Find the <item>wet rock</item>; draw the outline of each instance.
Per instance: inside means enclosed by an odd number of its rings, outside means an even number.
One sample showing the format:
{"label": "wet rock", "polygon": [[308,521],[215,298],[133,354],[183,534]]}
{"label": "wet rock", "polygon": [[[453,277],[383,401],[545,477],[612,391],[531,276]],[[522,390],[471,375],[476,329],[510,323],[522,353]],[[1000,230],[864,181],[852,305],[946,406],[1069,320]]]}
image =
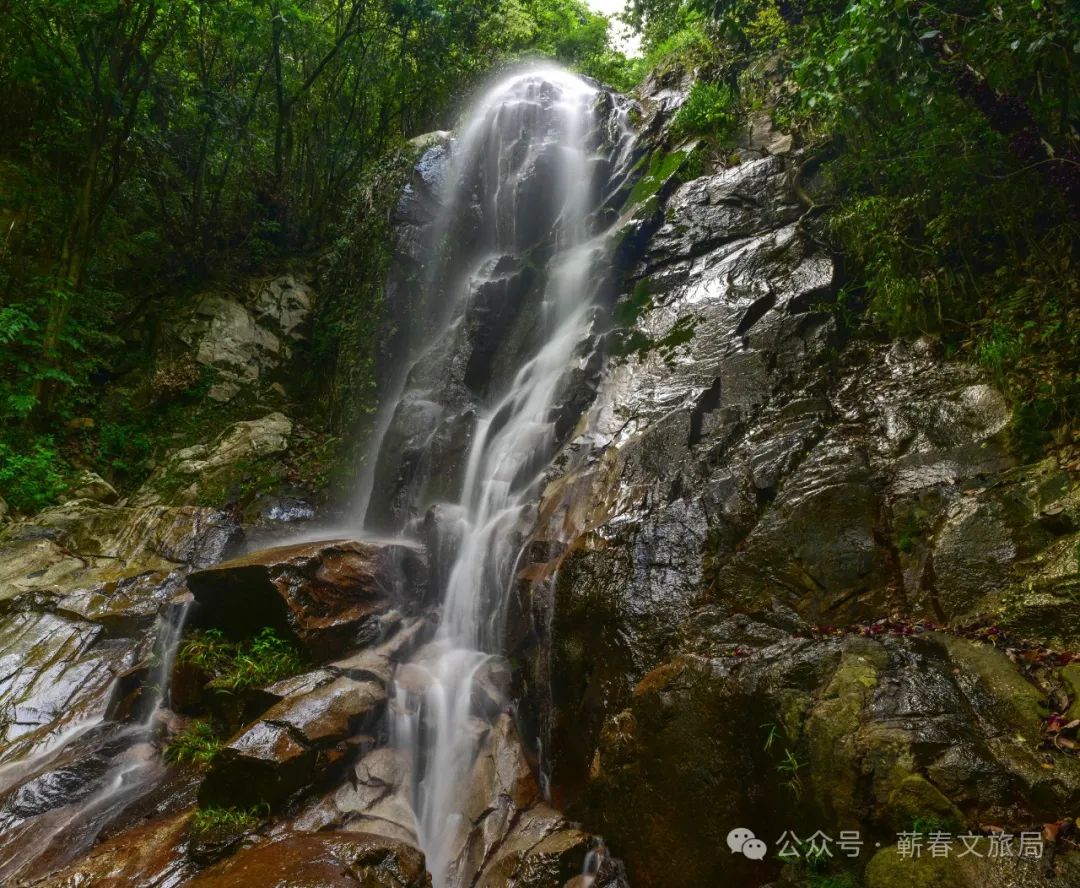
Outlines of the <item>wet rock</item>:
{"label": "wet rock", "polygon": [[386,690],[377,682],[361,682],[342,676],[327,683],[291,695],[273,706],[255,723],[239,732],[215,756],[200,791],[200,800],[212,804],[236,805],[277,804],[303,788],[319,783],[341,762],[348,751],[345,741],[367,728],[371,728],[380,717],[386,702]]}
{"label": "wet rock", "polygon": [[934,856],[923,851],[916,857],[901,856],[896,847],[884,848],[873,856],[866,868],[865,877],[866,888],[1068,888],[1080,875],[1080,854],[1057,854],[1052,865],[1041,859],[1020,857],[1018,853],[1018,839],[1014,837],[1010,853],[1002,856],[999,850],[993,848],[991,838],[983,837],[974,843],[974,851],[962,856],[963,844],[947,855]]}
{"label": "wet rock", "polygon": [[243,731],[217,753],[200,791],[200,803],[225,805],[241,803],[254,804],[279,802],[310,783],[315,770],[317,752],[296,738],[287,726],[260,721]]}
{"label": "wet rock", "polygon": [[[1038,746],[1041,695],[1000,651],[961,639],[930,633],[916,637],[807,639],[791,636],[732,658],[681,657],[652,671],[636,686],[629,708],[607,720],[590,767],[590,783],[578,814],[621,850],[634,885],[759,884],[769,876],[761,867],[749,868],[723,850],[705,853],[707,839],[735,821],[765,835],[858,829],[865,839],[895,844],[896,829],[910,829],[913,817],[934,817],[957,828],[986,823],[1021,826],[1058,820],[1080,799],[1080,762],[1058,755],[1048,768]],[[674,859],[685,861],[676,873],[661,862]]]}
{"label": "wet rock", "polygon": [[193,888],[246,888],[257,885],[287,885],[299,888],[430,888],[431,882],[425,869],[423,854],[414,848],[379,836],[350,833],[325,832],[316,834],[298,834],[286,835],[271,842],[244,849],[200,874],[188,883]]}
{"label": "wet rock", "polygon": [[333,830],[368,833],[418,846],[418,828],[410,800],[413,777],[408,755],[404,750],[382,747],[370,751],[346,773],[337,788],[306,804],[286,825],[289,829],[308,831]]}
{"label": "wet rock", "polygon": [[134,503],[141,505],[168,503],[190,504],[210,500],[222,505],[228,500],[231,489],[244,482],[245,476],[261,466],[264,473],[274,474],[273,462],[275,458],[286,452],[293,429],[292,420],[276,411],[256,420],[240,422],[228,428],[212,443],[195,445],[175,452],[156,470],[134,497]]}
{"label": "wet rock", "polygon": [[185,812],[138,826],[102,843],[77,862],[33,884],[46,888],[75,888],[80,885],[95,888],[139,888],[150,885],[163,887],[183,885],[189,869],[186,854],[186,836],[190,812]]}
{"label": "wet rock", "polygon": [[79,499],[38,513],[32,518],[6,526],[0,540],[0,598],[24,592],[54,592],[116,581],[147,571],[168,572],[180,565],[203,566],[216,560],[236,534],[236,527],[221,513],[210,508],[153,506],[137,508],[107,505]]}
{"label": "wet rock", "polygon": [[474,674],[472,703],[474,714],[481,717],[494,718],[510,704],[512,675],[508,663],[494,658],[480,665]]}
{"label": "wet rock", "polygon": [[312,654],[319,658],[331,657],[366,642],[379,641],[382,625],[379,618],[395,608],[414,610],[424,601],[427,567],[423,550],[410,543],[376,543],[344,540],[288,546],[256,552],[189,575],[187,583],[199,606],[197,620],[204,625],[214,625],[236,635],[251,634],[267,624],[293,633]]}
{"label": "wet rock", "polygon": [[402,663],[419,647],[428,640],[435,628],[434,622],[427,616],[405,619],[398,624],[386,640],[366,647],[356,653],[332,663],[331,669],[359,680],[373,679],[388,687],[394,678],[396,664]]}
{"label": "wet rock", "polygon": [[478,755],[467,781],[467,795],[463,808],[464,820],[457,824],[457,833],[451,839],[453,861],[450,867],[451,878],[486,888],[513,886],[517,888],[543,888],[560,886],[581,872],[592,839],[542,801],[538,785],[512,720],[508,715],[501,715],[483,737]]}

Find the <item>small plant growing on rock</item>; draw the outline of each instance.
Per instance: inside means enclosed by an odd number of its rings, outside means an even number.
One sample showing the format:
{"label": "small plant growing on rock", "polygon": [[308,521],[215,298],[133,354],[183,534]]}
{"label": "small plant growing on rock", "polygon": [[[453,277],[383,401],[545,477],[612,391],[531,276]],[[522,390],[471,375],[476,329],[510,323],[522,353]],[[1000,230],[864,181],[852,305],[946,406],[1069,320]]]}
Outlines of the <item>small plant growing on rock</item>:
{"label": "small plant growing on rock", "polygon": [[204,840],[220,838],[249,831],[257,827],[268,812],[259,808],[249,808],[251,809],[215,807],[200,807],[193,813],[190,825],[191,832]]}
{"label": "small plant growing on rock", "polygon": [[186,728],[175,735],[171,740],[164,753],[165,761],[180,764],[208,764],[221,746],[221,741],[211,723],[203,720],[193,722]]}
{"label": "small plant growing on rock", "polygon": [[802,783],[798,771],[805,765],[789,747],[785,752],[784,757],[777,766],[777,770],[785,779],[785,784],[796,798],[801,798],[802,792]]}
{"label": "small plant growing on rock", "polygon": [[210,677],[206,688],[232,693],[265,686],[286,677],[302,672],[307,666],[306,658],[295,644],[270,627],[265,627],[251,641],[231,642],[217,628],[194,632],[184,642],[179,653],[180,662],[197,668]]}
{"label": "small plant growing on rock", "polygon": [[675,117],[672,128],[678,137],[688,137],[696,135],[706,135],[721,141],[729,136],[736,124],[737,119],[735,111],[736,101],[735,95],[728,85],[698,80],[694,84],[685,102],[680,108]]}

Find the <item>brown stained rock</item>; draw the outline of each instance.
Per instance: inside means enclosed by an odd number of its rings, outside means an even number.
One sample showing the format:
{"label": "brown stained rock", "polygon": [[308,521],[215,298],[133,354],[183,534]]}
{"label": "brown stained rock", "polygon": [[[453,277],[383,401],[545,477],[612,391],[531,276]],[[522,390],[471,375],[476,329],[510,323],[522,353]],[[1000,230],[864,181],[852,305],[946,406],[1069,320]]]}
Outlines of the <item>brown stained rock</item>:
{"label": "brown stained rock", "polygon": [[298,697],[286,698],[265,713],[262,720],[268,723],[279,723],[289,726],[309,744],[315,746],[332,744],[344,739],[376,720],[386,701],[386,693],[382,685],[375,682],[358,682],[346,677],[341,677]]}
{"label": "brown stained rock", "polygon": [[103,888],[138,888],[149,885],[180,885],[187,864],[185,853],[185,839],[191,810],[132,828],[103,843],[77,862],[36,883],[39,888],[73,888],[77,886],[99,886]]}
{"label": "brown stained rock", "polygon": [[217,753],[200,790],[200,802],[206,804],[241,805],[279,802],[309,783],[315,771],[317,758],[316,751],[300,741],[287,726],[259,721],[238,735]]}
{"label": "brown stained rock", "polygon": [[423,601],[427,566],[422,549],[409,543],[380,543],[342,540],[280,547],[253,553],[189,575],[188,585],[200,606],[198,621],[236,635],[250,634],[267,625],[292,630],[312,655],[323,658],[339,655],[376,632],[375,618],[394,608],[409,610]]}
{"label": "brown stained rock", "polygon": [[430,888],[431,880],[426,871],[423,854],[414,847],[381,837],[364,834],[325,832],[316,834],[291,834],[270,843],[245,849],[207,870],[188,883],[192,888],[245,888],[285,886],[289,888]]}
{"label": "brown stained rock", "polygon": [[382,713],[386,698],[384,687],[375,682],[361,682],[342,676],[332,681],[283,699],[264,714],[261,719],[238,733],[216,755],[200,791],[200,799],[211,804],[277,804],[299,790],[325,778],[342,759],[346,751],[345,743],[358,732],[374,723]]}

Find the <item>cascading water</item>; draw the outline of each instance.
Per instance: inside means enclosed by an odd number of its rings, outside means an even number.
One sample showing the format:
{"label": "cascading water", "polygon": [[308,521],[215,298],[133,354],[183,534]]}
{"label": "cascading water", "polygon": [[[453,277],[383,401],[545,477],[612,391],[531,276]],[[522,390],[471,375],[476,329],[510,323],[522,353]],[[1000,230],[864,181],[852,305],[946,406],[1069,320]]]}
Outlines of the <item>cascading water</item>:
{"label": "cascading water", "polygon": [[[430,227],[432,260],[425,272],[425,313],[437,319],[431,335],[415,349],[404,392],[379,444],[378,474],[397,484],[368,510],[369,524],[386,524],[386,515],[397,515],[401,524],[427,511],[437,530],[428,538],[442,597],[442,618],[433,641],[397,672],[391,741],[411,758],[418,832],[436,888],[459,884],[460,800],[477,749],[476,704],[478,676],[492,668],[502,650],[506,606],[542,474],[557,444],[557,414],[573,371],[582,368],[594,342],[595,297],[608,255],[604,204],[626,176],[632,141],[625,106],[584,80],[552,66],[517,71],[494,85],[478,102],[453,146],[441,197],[443,209]],[[453,441],[466,443],[453,458]],[[449,486],[457,496],[440,496]]]}
{"label": "cascading water", "polygon": [[[25,781],[20,791],[34,798],[34,774],[49,776],[49,765],[68,752],[75,768],[80,759],[102,756],[108,761],[98,778],[85,784],[88,791],[36,818],[22,818],[17,807],[0,815],[0,827],[9,840],[0,853],[0,882],[28,873],[45,858],[51,867],[62,864],[90,846],[111,821],[156,784],[165,769],[152,743],[158,731],[158,713],[168,701],[169,681],[191,604],[186,600],[170,608],[158,618],[154,633],[153,663],[131,724],[117,724],[105,720],[103,712],[74,727],[35,755],[0,769],[0,792]],[[86,750],[77,747],[83,737],[89,740]],[[100,729],[101,737],[92,736]]]}

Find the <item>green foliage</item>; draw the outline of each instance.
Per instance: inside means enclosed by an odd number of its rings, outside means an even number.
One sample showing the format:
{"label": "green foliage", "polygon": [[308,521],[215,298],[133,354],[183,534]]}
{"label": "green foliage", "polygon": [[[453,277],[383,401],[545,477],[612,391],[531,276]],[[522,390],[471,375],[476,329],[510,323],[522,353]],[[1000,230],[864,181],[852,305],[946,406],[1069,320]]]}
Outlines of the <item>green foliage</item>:
{"label": "green foliage", "polygon": [[196,720],[172,738],[164,753],[165,761],[180,764],[208,764],[221,747],[221,741],[212,725],[206,720]]}
{"label": "green foliage", "polygon": [[22,436],[23,447],[19,448],[0,440],[0,494],[12,508],[22,512],[31,513],[51,504],[68,487],[63,477],[67,469],[56,449],[52,437],[39,437],[30,443]]}
{"label": "green foliage", "polygon": [[[1080,381],[1077,362],[1080,310],[1075,254],[1080,228],[1068,202],[1069,157],[1076,157],[1080,127],[1080,64],[1080,12],[1066,0],[1008,0],[999,4],[898,4],[888,0],[792,0],[633,0],[632,17],[644,29],[647,49],[656,47],[697,15],[718,46],[716,71],[705,70],[711,83],[741,83],[739,71],[775,71],[781,87],[749,101],[768,105],[773,117],[809,146],[808,162],[823,173],[816,191],[823,235],[846,260],[846,295],[892,336],[940,335],[948,353],[959,353],[984,365],[1017,405],[1013,436],[1016,449],[1034,458],[1056,425],[1075,422],[1080,410]],[[1050,155],[1067,160],[1047,176]],[[716,100],[701,105],[722,110]]]}
{"label": "green foliage", "polygon": [[306,657],[294,642],[284,638],[271,628],[267,626],[251,639],[239,642],[230,641],[217,629],[199,630],[190,634],[183,642],[178,653],[178,663],[194,666],[209,677],[208,688],[228,693],[236,693],[247,689],[263,687],[281,679],[302,672],[308,665]]}
{"label": "green foliage", "polygon": [[926,534],[926,528],[924,524],[926,516],[922,510],[916,507],[910,511],[903,512],[894,522],[893,530],[896,549],[900,552],[906,554],[911,552],[915,547],[916,542]]}
{"label": "green foliage", "polygon": [[204,842],[225,841],[256,829],[268,815],[268,811],[263,808],[252,808],[246,809],[208,806],[197,808],[192,815],[189,827],[191,833],[196,840]]}
{"label": "green foliage", "polygon": [[1053,438],[1052,432],[1058,420],[1058,406],[1055,402],[1047,400],[1034,400],[1024,403],[1017,404],[1014,408],[1011,422],[1007,430],[1009,446],[1012,452],[1025,461],[1034,461],[1038,459],[1045,447]]}
{"label": "green foliage", "polygon": [[799,771],[804,767],[805,763],[801,761],[792,749],[786,748],[782,759],[776,766],[776,770],[783,777],[785,785],[796,799],[801,798],[803,788]]}
{"label": "green foliage", "polygon": [[375,410],[377,393],[375,372],[380,338],[383,334],[383,292],[393,248],[392,210],[416,160],[416,152],[408,146],[397,146],[370,168],[354,187],[344,218],[343,235],[335,240],[326,256],[322,287],[327,295],[316,318],[312,342],[312,360],[307,364],[318,377],[307,380],[309,388],[323,387],[319,401],[334,430],[355,437]]}
{"label": "green foliage", "polygon": [[857,888],[858,884],[854,876],[848,873],[838,873],[828,874],[811,872],[808,876],[808,888]]}
{"label": "green foliage", "polygon": [[679,109],[672,123],[673,132],[679,137],[704,136],[720,141],[728,137],[736,125],[737,117],[735,110],[736,99],[731,89],[727,85],[698,80],[694,84],[685,102]]}
{"label": "green foliage", "polygon": [[939,818],[931,815],[914,818],[910,832],[923,836],[928,836],[934,833],[947,832],[952,829],[952,825],[947,823]]}

